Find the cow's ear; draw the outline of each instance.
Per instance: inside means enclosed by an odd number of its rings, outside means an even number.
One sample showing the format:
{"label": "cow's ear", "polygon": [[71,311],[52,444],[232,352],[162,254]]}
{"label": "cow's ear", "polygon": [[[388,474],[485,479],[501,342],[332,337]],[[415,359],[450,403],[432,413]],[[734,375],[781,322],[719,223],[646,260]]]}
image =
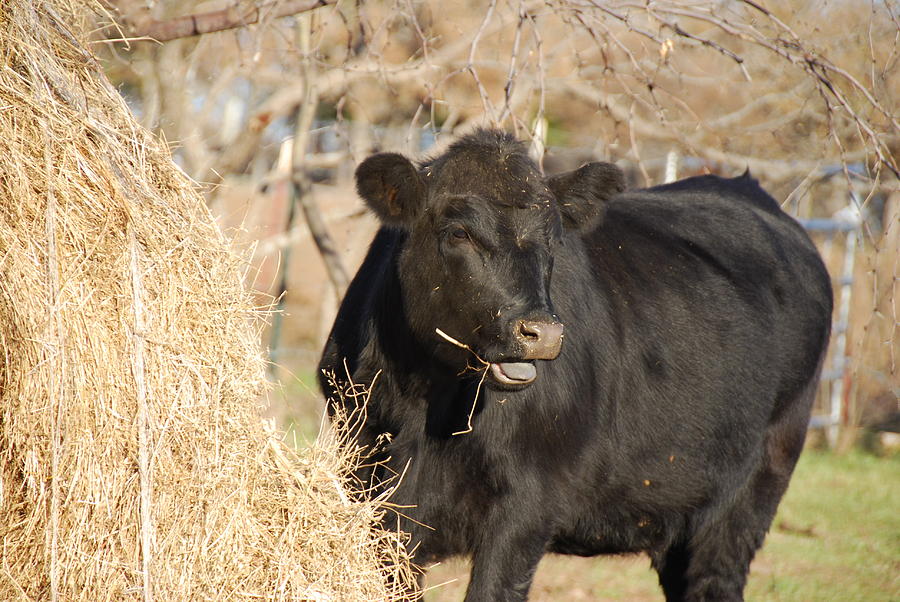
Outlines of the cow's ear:
{"label": "cow's ear", "polygon": [[417,216],[423,203],[424,185],[415,167],[407,158],[395,153],[379,153],[368,158],[359,165],[355,174],[358,194],[383,223],[400,226],[407,224]]}
{"label": "cow's ear", "polygon": [[613,164],[604,162],[591,162],[576,170],[550,176],[546,181],[548,187],[556,197],[565,227],[572,229],[585,230],[597,224],[605,213],[607,200],[625,189],[625,178],[621,170]]}

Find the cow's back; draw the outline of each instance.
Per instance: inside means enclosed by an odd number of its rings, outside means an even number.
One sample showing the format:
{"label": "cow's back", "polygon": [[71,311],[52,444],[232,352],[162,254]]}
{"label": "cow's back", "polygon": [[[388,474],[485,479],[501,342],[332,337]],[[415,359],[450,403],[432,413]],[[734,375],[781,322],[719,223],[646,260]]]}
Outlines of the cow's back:
{"label": "cow's back", "polygon": [[[644,372],[650,380],[657,374],[657,390],[668,380],[709,380],[714,385],[775,387],[775,403],[795,396],[815,374],[828,339],[832,304],[830,279],[814,245],[800,225],[780,209],[775,201],[747,175],[732,179],[703,176],[653,188],[622,193],[610,201],[603,225],[585,237],[596,287],[610,304],[619,336],[644,348]],[[666,372],[662,354],[682,366],[687,373]]]}
{"label": "cow's back", "polygon": [[[780,209],[776,202],[747,174],[730,180],[714,176],[701,176],[649,189],[623,193],[611,201],[603,227],[591,233],[588,244],[596,251],[598,276],[620,282],[623,290],[637,298],[679,300],[690,303],[691,313],[707,312],[710,319],[717,318],[725,322],[706,324],[710,330],[723,326],[732,343],[761,338],[783,344],[768,348],[764,357],[770,357],[783,371],[812,375],[829,333],[832,298],[830,278],[813,243],[800,225]],[[666,308],[661,311],[663,319],[672,320]]]}

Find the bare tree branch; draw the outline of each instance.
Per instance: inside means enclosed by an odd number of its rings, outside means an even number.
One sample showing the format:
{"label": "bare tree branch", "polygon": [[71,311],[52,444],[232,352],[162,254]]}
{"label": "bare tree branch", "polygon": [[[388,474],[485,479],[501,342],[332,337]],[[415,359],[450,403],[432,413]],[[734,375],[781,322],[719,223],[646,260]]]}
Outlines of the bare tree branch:
{"label": "bare tree branch", "polygon": [[[705,144],[674,129],[665,128],[639,116],[612,95],[604,94],[593,87],[580,81],[564,81],[557,85],[563,86],[565,90],[609,111],[617,120],[629,123],[636,133],[647,139],[671,142],[692,150],[699,156],[741,170],[749,168],[756,173],[765,173],[774,180],[784,180],[796,175],[806,175],[810,173],[821,175],[821,162],[797,161],[787,164],[783,161],[762,159],[720,150]],[[846,157],[851,160],[860,158],[860,152]]]}
{"label": "bare tree branch", "polygon": [[[748,5],[764,14],[782,30],[788,33],[794,39],[789,41],[782,38],[768,39],[751,28],[740,28],[713,14],[676,8],[665,8],[665,12],[681,15],[707,22],[732,35],[751,41],[755,44],[772,52],[807,72],[827,93],[837,101],[859,128],[863,137],[869,140],[880,162],[892,172],[896,177],[900,178],[900,169],[886,150],[879,137],[868,121],[857,112],[851,104],[845,92],[828,77],[829,72],[839,76],[849,83],[852,89],[863,95],[871,106],[885,117],[896,132],[900,132],[900,121],[873,96],[871,92],[846,70],[836,66],[829,60],[814,50],[803,45],[795,32],[769,11],[752,1],[742,0]],[[672,23],[660,19],[660,23],[673,28]],[[682,31],[675,29],[676,34],[683,35]]]}
{"label": "bare tree branch", "polygon": [[[163,21],[158,21],[135,14],[122,14],[129,36],[162,42],[241,27],[257,23],[263,17],[278,18],[292,15],[335,3],[337,0],[281,0],[258,5],[248,5],[239,2],[220,10],[183,16]],[[109,33],[108,37],[118,37],[118,31]]]}
{"label": "bare tree branch", "polygon": [[[464,4],[435,0],[385,0],[380,2],[317,0],[100,0],[122,18],[123,30],[106,30],[107,39],[139,35],[164,40],[261,22],[241,35],[204,36],[195,41],[140,46],[106,43],[94,47],[111,55],[120,89],[142,118],[170,139],[177,159],[196,181],[228,184],[209,190],[223,215],[246,202],[248,231],[270,233],[260,249],[281,250],[284,269],[298,240],[317,244],[329,277],[340,295],[343,269],[329,266],[330,257],[349,265],[358,257],[355,251],[347,255],[327,237],[364,211],[349,186],[353,163],[372,150],[412,150],[424,132],[439,141],[472,123],[491,121],[539,144],[547,133],[557,165],[594,156],[635,166],[648,185],[660,182],[667,150],[681,153],[686,176],[704,170],[734,174],[748,168],[799,217],[825,217],[843,207],[853,193],[855,206],[868,211],[865,244],[878,245],[882,196],[896,189],[900,144],[898,102],[900,39],[897,0],[846,0],[836,3],[758,0],[473,0]],[[894,376],[898,304],[889,298],[900,264],[894,243],[874,252],[876,267],[856,274],[872,283],[873,317],[858,340],[890,351],[890,360],[875,365]],[[277,201],[290,183],[295,224],[282,232],[282,205],[269,205],[269,194]],[[897,240],[897,211],[885,216],[883,240]],[[286,139],[294,135],[292,166],[288,165]],[[302,41],[293,28],[309,18]],[[318,258],[294,253],[293,261]],[[309,11],[298,19],[276,19]],[[322,183],[311,196],[312,179]],[[323,119],[310,127],[314,112]],[[325,303],[333,303],[329,284]],[[301,302],[296,294],[287,305]]]}
{"label": "bare tree branch", "polygon": [[305,15],[298,21],[297,28],[299,46],[304,55],[303,74],[306,84],[306,97],[298,109],[293,149],[291,161],[292,202],[298,203],[302,210],[311,234],[324,263],[329,277],[335,289],[339,303],[349,284],[349,279],[339,253],[329,232],[318,206],[312,196],[311,183],[307,172],[306,151],[314,118],[319,102],[319,95],[317,87],[317,73],[310,56],[311,16]]}

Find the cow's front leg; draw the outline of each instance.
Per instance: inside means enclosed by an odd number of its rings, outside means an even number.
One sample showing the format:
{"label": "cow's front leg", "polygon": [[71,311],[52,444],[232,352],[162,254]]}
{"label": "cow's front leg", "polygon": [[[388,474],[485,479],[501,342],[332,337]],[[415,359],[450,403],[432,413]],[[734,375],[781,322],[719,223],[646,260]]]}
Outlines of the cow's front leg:
{"label": "cow's front leg", "polygon": [[526,601],[536,568],[545,551],[550,538],[549,529],[510,508],[503,521],[489,523],[473,555],[473,566],[465,600],[469,602]]}

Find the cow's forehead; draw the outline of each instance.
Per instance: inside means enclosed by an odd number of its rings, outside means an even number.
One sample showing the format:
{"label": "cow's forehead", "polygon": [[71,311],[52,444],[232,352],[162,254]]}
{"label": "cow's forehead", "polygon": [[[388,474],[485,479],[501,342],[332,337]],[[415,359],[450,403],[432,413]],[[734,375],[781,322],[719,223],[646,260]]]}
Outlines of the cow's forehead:
{"label": "cow's forehead", "polygon": [[502,194],[496,194],[496,187],[487,186],[477,180],[450,187],[443,193],[436,194],[432,199],[432,216],[441,222],[446,220],[473,225],[478,224],[478,228],[502,235],[511,235],[519,239],[533,232],[543,232],[556,235],[560,228],[560,218],[550,196],[539,191],[527,191],[521,186],[512,187]]}
{"label": "cow's forehead", "polygon": [[539,202],[543,204],[548,203],[549,192],[537,167],[527,156],[512,154],[468,152],[462,151],[453,154],[426,168],[426,176],[430,190],[434,195],[454,197],[459,196],[470,196],[479,197],[501,206],[529,207]]}

